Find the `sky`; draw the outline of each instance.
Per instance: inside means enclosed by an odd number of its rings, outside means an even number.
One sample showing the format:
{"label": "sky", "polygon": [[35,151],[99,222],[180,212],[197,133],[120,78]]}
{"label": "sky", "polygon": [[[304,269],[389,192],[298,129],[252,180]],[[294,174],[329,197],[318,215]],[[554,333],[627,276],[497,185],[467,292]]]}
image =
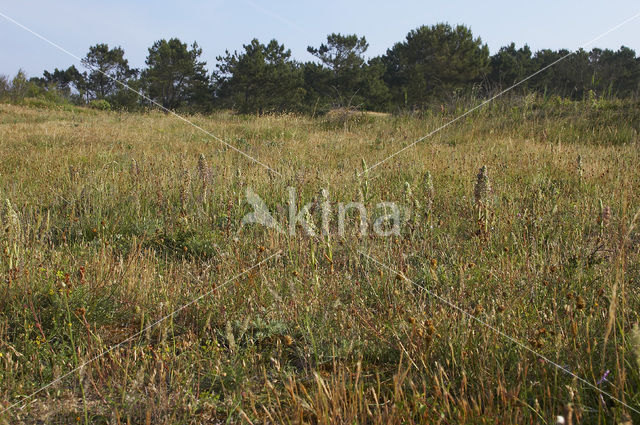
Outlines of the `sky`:
{"label": "sky", "polygon": [[[466,25],[489,46],[491,53],[513,41],[519,46],[527,43],[533,50],[566,48],[573,50],[640,12],[640,2],[633,0],[614,1],[568,0],[515,2],[505,0],[495,1],[341,0],[309,1],[277,0],[184,0],[179,2],[122,0],[101,1],[83,0],[0,0],[0,12],[79,57],[83,57],[91,45],[102,43],[124,47],[125,55],[132,67],[143,67],[148,48],[157,39],[176,37],[187,43],[198,42],[209,70],[215,69],[216,57],[228,50],[239,50],[254,37],[265,43],[274,38],[291,50],[294,58],[301,61],[314,59],[306,50],[308,45],[317,46],[332,32],[365,36],[370,46],[366,56],[381,55],[395,43],[403,40],[411,29],[441,22]],[[66,68],[78,61],[0,16],[0,74],[14,75],[20,67],[30,76],[40,76],[45,69]],[[622,44],[640,52],[640,16],[587,47],[619,48]]]}

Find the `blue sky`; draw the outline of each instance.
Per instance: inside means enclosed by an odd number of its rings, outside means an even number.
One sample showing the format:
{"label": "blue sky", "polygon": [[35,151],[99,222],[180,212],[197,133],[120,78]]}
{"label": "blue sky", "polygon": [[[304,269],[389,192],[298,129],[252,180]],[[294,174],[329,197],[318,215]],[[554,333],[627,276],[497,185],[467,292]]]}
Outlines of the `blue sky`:
{"label": "blue sky", "polygon": [[[0,0],[0,11],[79,56],[84,56],[89,46],[101,42],[123,47],[132,66],[143,67],[148,48],[155,40],[177,36],[188,44],[196,40],[203,49],[203,59],[207,61],[209,70],[214,69],[215,57],[224,53],[225,49],[236,50],[255,37],[264,42],[275,38],[292,50],[294,57],[299,60],[312,59],[305,49],[309,45],[318,46],[330,32],[353,33],[366,36],[370,46],[368,56],[382,54],[396,42],[404,39],[408,31],[419,26],[443,22],[467,24],[488,45],[492,53],[513,40],[519,45],[527,43],[535,50],[543,48],[576,48],[640,11],[640,2],[630,0],[602,2],[589,0],[577,1],[569,0],[516,2],[510,1],[428,1],[406,0],[385,1],[371,0],[331,0],[310,2],[287,0],[246,0],[224,1],[185,0],[180,2],[119,0],[105,1],[50,0],[18,1]],[[39,76],[44,69],[65,68],[75,63],[73,59],[0,17],[0,74],[14,74],[20,66],[31,76]],[[617,48],[624,44],[640,52],[640,17],[595,43],[599,47]]]}

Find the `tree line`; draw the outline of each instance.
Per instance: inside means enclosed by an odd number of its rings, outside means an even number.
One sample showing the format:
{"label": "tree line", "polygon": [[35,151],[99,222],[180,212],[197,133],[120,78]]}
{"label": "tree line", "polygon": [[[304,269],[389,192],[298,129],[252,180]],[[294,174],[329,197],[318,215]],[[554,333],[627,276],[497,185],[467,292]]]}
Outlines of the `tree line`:
{"label": "tree line", "polygon": [[20,71],[13,79],[0,78],[0,94],[11,96],[50,96],[96,107],[133,110],[158,104],[167,109],[194,112],[206,112],[218,108],[232,109],[242,113],[295,112],[321,113],[334,108],[351,108],[376,111],[392,111],[423,108],[453,101],[465,96],[486,97],[505,89],[549,65],[555,64],[514,89],[515,93],[537,93],[573,99],[593,97],[637,98],[640,91],[640,61],[634,50],[623,46],[617,51],[595,48],[590,51],[580,50],[569,56],[570,51],[545,49],[534,52],[526,45],[519,47],[512,43],[490,56],[488,47],[465,26],[441,23],[431,26],[422,26],[409,32],[404,40],[395,44],[382,55],[367,59],[368,42],[364,36],[332,34],[319,46],[309,46],[307,50],[318,60],[303,63],[293,59],[290,50],[274,39],[264,45],[256,38],[239,50],[218,56],[214,71],[209,72],[197,42],[188,45],[176,38],[158,40],[148,50],[144,69],[131,68],[122,48],[99,44],[91,47],[81,62],[87,70],[82,72],[75,67],[45,71],[42,76],[29,79]]}

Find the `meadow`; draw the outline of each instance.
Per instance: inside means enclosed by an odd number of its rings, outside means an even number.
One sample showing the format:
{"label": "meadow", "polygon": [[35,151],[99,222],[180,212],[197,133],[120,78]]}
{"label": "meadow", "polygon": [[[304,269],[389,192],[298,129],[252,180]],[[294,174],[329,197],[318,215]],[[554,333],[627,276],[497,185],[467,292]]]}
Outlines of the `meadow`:
{"label": "meadow", "polygon": [[[367,168],[449,121],[469,105],[404,115],[371,114],[341,111],[318,117],[287,115],[246,116],[224,112],[187,118],[280,173],[270,171],[174,117],[159,112],[129,113],[42,104],[0,104],[0,410],[0,423],[192,424],[207,423],[520,423],[574,423],[638,423],[640,419],[640,216],[640,106],[637,102],[593,99],[576,102],[530,96],[496,101],[366,172]],[[282,233],[260,225],[242,225],[243,217],[252,211],[246,200],[247,187],[260,196],[277,220],[284,222],[289,186],[297,191],[298,207],[313,201],[324,188],[332,203],[362,201],[373,220],[383,200],[404,206],[398,235],[360,234],[358,217],[351,213],[344,232],[337,232],[334,209],[328,234]],[[307,219],[319,224],[317,209]],[[32,398],[25,397],[55,380]],[[484,165],[487,177],[477,178]]]}

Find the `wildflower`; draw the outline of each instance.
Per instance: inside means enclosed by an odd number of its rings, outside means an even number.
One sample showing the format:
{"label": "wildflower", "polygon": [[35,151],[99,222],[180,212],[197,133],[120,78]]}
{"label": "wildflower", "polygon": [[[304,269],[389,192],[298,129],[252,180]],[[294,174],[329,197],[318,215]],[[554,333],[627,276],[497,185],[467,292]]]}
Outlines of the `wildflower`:
{"label": "wildflower", "polygon": [[579,154],[577,157],[576,163],[576,167],[579,177],[582,178],[584,171],[583,167],[583,163],[581,155]]}
{"label": "wildflower", "polygon": [[198,160],[198,170],[200,174],[200,175],[203,180],[208,168],[207,161],[205,155],[201,153]]}
{"label": "wildflower", "polygon": [[413,197],[413,193],[409,182],[405,181],[404,186],[404,201],[407,206],[407,208],[404,212],[404,221],[408,222],[411,217],[411,211],[409,207],[409,205],[414,204],[414,206],[420,205],[413,202],[416,199]]}
{"label": "wildflower", "polygon": [[72,183],[76,181],[78,177],[79,174],[75,166],[74,165],[70,165],[69,168],[69,178]]}
{"label": "wildflower", "polygon": [[608,375],[610,374],[610,370],[607,369],[603,375],[597,383],[597,385],[600,385],[607,380]]}
{"label": "wildflower", "polygon": [[236,346],[235,343],[235,338],[234,336],[231,322],[227,321],[226,323],[226,327],[225,331],[226,335],[225,335],[227,340],[228,346],[231,351],[235,351]]}
{"label": "wildflower", "polygon": [[410,184],[409,182],[405,181],[404,184],[404,190],[405,202],[408,204],[410,204],[413,197],[413,195]]}
{"label": "wildflower", "polygon": [[18,214],[16,212],[13,208],[11,203],[9,199],[5,199],[4,218],[3,223],[5,227],[6,232],[14,232],[14,233],[19,231],[20,225]]}
{"label": "wildflower", "polygon": [[640,327],[637,322],[633,327],[631,331],[631,337],[630,339],[631,349],[635,356],[639,369],[640,367]]}
{"label": "wildflower", "polygon": [[180,194],[181,205],[183,210],[186,210],[186,205],[188,198],[191,185],[191,176],[188,170],[184,170],[182,174],[182,184]]}
{"label": "wildflower", "polygon": [[130,167],[130,174],[135,177],[137,177],[139,174],[139,169],[138,162],[134,159],[133,158]]}
{"label": "wildflower", "polygon": [[483,165],[478,173],[476,182],[474,190],[474,195],[476,203],[478,204],[485,203],[492,190],[490,182],[487,171],[486,165]]}
{"label": "wildflower", "polygon": [[285,335],[284,338],[284,344],[287,346],[291,346],[293,343],[293,338],[291,336],[287,335]]}

